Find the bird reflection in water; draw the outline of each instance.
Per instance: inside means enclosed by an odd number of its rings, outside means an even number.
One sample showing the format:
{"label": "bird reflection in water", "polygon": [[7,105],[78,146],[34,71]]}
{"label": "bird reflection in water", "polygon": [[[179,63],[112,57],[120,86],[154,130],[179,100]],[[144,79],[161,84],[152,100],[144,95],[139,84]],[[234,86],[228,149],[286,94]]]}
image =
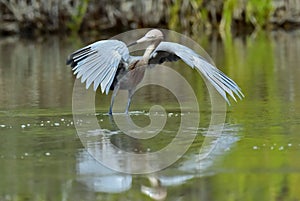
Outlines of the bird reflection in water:
{"label": "bird reflection in water", "polygon": [[[224,155],[239,139],[236,133],[240,128],[236,125],[231,125],[227,124],[224,128],[224,133],[210,145],[215,148],[208,154],[210,156],[199,162],[203,165],[199,166],[199,163],[197,154],[190,154],[181,162],[175,166],[171,166],[168,168],[159,172],[151,174],[146,174],[138,176],[118,172],[106,167],[88,154],[89,150],[101,149],[104,151],[109,153],[114,150],[111,143],[107,143],[113,137],[121,134],[115,131],[110,132],[109,130],[96,130],[89,133],[93,137],[97,136],[102,141],[91,141],[87,150],[80,152],[78,156],[77,171],[78,177],[76,181],[88,188],[88,192],[100,193],[98,192],[107,193],[121,193],[129,191],[132,187],[133,180],[138,177],[147,178],[140,185],[140,192],[148,196],[154,200],[165,200],[168,195],[168,188],[179,186],[184,184],[190,180],[201,177],[218,173],[211,170],[216,160]],[[116,157],[111,159],[115,164],[124,165],[125,162]]]}

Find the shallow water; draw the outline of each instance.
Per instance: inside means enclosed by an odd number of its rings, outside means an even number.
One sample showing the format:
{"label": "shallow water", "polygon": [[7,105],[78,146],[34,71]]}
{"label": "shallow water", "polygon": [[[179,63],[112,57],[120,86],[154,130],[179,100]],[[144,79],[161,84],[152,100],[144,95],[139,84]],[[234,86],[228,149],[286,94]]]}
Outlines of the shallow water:
{"label": "shallow water", "polygon": [[[176,136],[182,116],[191,114],[182,112],[176,98],[168,90],[155,86],[150,86],[140,89],[133,98],[130,116],[139,127],[149,125],[149,108],[153,105],[161,105],[166,109],[166,114],[154,113],[155,118],[164,117],[168,122],[160,134],[151,139],[144,140],[135,140],[119,130],[114,121],[106,113],[109,107],[110,97],[96,92],[96,114],[73,119],[72,108],[72,98],[74,79],[70,69],[65,66],[65,59],[70,52],[93,40],[89,39],[83,42],[78,39],[61,39],[54,37],[32,41],[15,38],[0,38],[0,179],[0,200],[151,200],[155,199],[176,200],[300,200],[300,163],[299,159],[300,149],[300,80],[299,58],[300,46],[300,31],[289,32],[259,33],[240,38],[193,37],[211,56],[218,67],[238,83],[245,95],[245,99],[232,104],[227,109],[223,133],[207,143],[209,149],[200,151],[203,144],[209,137],[209,127],[212,110],[208,91],[201,77],[191,69],[183,67],[183,62],[173,66],[189,81],[195,91],[199,104],[200,126],[186,128],[183,136]],[[188,145],[191,136],[194,141],[184,156],[170,166],[156,173],[136,175],[116,172],[98,163],[88,152],[97,154],[93,157],[106,157],[109,162],[121,167],[143,167],[144,161],[129,164],[112,145],[129,152],[141,154],[159,150],[171,143],[173,139],[179,139],[175,145],[180,146]],[[75,126],[88,124],[91,116],[97,120],[101,128],[90,128],[85,134],[87,142],[82,143],[76,133]],[[158,77],[177,85],[176,81],[162,73]],[[166,159],[157,158],[158,163]],[[185,91],[178,86],[180,93]],[[91,89],[86,93],[93,93]]]}

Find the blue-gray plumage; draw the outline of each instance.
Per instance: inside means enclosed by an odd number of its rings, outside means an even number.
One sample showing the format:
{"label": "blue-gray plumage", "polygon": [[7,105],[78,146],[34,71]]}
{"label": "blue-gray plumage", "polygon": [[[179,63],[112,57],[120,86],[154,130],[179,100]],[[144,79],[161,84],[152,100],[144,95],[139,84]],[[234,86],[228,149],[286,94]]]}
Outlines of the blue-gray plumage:
{"label": "blue-gray plumage", "polygon": [[199,55],[189,48],[180,44],[171,42],[162,42],[164,38],[163,33],[157,29],[153,29],[146,33],[146,35],[129,46],[139,43],[150,42],[150,44],[146,49],[143,56],[131,56],[127,47],[126,44],[118,40],[104,40],[96,42],[72,53],[67,60],[67,65],[71,65],[73,71],[77,78],[81,78],[81,82],[86,82],[86,88],[89,88],[92,83],[95,91],[100,86],[102,91],[100,92],[108,94],[109,90],[113,90],[113,93],[109,113],[112,114],[112,108],[116,94],[119,89],[125,89],[129,91],[128,102],[127,107],[125,112],[128,113],[129,108],[132,96],[136,87],[143,78],[146,66],[176,61],[180,59],[187,64],[187,65],[200,71],[203,76],[207,79],[228,103],[229,103],[226,93],[228,94],[236,101],[235,95],[241,99],[244,96],[240,89],[235,82]]}

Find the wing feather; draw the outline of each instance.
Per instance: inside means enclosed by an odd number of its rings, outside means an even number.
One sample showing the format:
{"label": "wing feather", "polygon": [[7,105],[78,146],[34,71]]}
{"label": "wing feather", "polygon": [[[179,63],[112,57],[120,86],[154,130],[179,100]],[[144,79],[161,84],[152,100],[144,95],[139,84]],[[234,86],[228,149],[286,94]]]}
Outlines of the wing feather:
{"label": "wing feather", "polygon": [[99,57],[99,60],[98,65],[90,69],[89,72],[87,72],[84,78],[89,81],[87,83],[91,84],[94,80],[95,82],[97,77],[102,75],[102,73],[107,71],[111,69],[106,66],[111,66],[107,63],[109,62],[109,58],[103,58]]}
{"label": "wing feather", "polygon": [[88,59],[80,62],[74,67],[71,69],[75,72],[72,73],[76,74],[80,71],[82,71],[84,69],[88,69],[90,65],[90,63],[93,63],[97,61],[94,61],[98,59],[98,58],[96,54],[92,56]]}
{"label": "wing feather", "polygon": [[115,40],[102,40],[89,45],[78,50],[71,54],[68,58],[66,64],[71,65],[74,75],[76,75],[76,78],[81,78],[81,82],[86,82],[86,88],[89,88],[92,83],[94,83],[93,89],[96,90],[100,84],[102,93],[108,93],[111,85],[112,84],[118,68],[120,64],[121,65],[128,62],[129,58],[129,52],[126,44],[121,41]]}
{"label": "wing feather", "polygon": [[244,97],[244,96],[237,84],[233,80],[228,77],[222,72],[188,47],[181,45],[177,43],[169,42],[161,42],[160,44],[152,54],[149,61],[150,64],[159,64],[165,61],[176,61],[179,59],[183,60],[186,64],[193,68],[195,68],[200,71],[204,78],[208,80],[220,94],[224,98],[228,104],[230,104],[228,99],[227,94],[233,98],[236,102],[236,96],[241,99]]}
{"label": "wing feather", "polygon": [[84,65],[83,64],[81,68],[77,68],[75,72],[73,73],[76,74],[77,72],[77,78],[80,78],[81,76],[81,81],[83,82],[91,75],[89,74],[96,70],[100,65],[100,69],[102,67],[100,62],[101,62],[99,57],[95,58],[92,58],[92,60]]}

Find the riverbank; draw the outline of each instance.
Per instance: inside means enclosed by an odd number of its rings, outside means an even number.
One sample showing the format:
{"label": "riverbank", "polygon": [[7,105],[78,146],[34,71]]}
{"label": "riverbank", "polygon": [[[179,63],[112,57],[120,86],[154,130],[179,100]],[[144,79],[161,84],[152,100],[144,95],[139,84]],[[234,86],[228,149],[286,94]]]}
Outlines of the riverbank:
{"label": "riverbank", "polygon": [[116,29],[120,32],[129,29],[145,27],[160,27],[167,28],[179,31],[183,30],[195,33],[204,31],[209,33],[215,31],[232,31],[238,33],[249,33],[256,29],[294,29],[300,27],[300,2],[297,0],[218,0],[211,1],[207,0],[193,0],[189,1],[179,0],[149,0],[145,1],[139,0],[112,1],[104,0],[99,1],[93,0],[29,0],[0,0],[0,35],[11,35],[15,34],[28,35],[41,35],[47,33],[82,33],[87,32],[92,33],[98,33],[103,30]]}

